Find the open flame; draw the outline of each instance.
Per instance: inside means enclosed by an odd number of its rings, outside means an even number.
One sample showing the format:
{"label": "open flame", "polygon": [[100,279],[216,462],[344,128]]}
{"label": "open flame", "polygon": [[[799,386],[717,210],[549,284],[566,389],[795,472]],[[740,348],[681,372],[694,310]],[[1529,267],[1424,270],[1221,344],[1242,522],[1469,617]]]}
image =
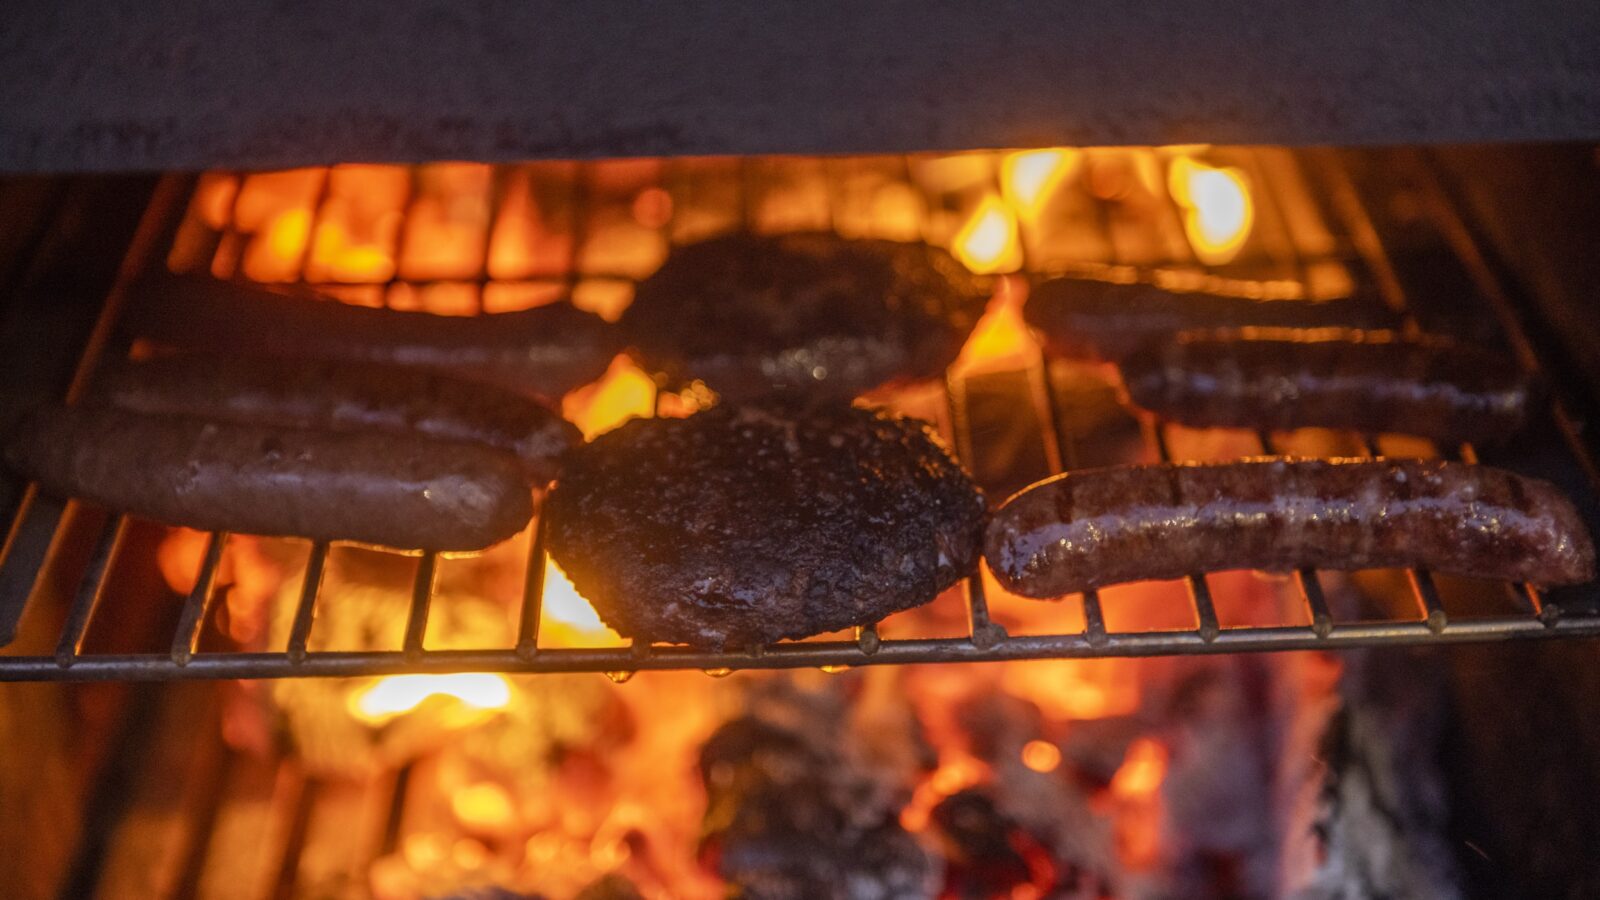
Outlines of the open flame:
{"label": "open flame", "polygon": [[450,674],[415,674],[384,676],[368,687],[351,695],[348,704],[350,711],[363,720],[372,723],[379,723],[416,709],[431,698],[452,698],[466,708],[483,711],[503,709],[511,703],[511,685],[504,676],[492,673],[454,673]]}
{"label": "open flame", "polygon": [[1016,271],[1023,263],[1016,213],[998,197],[991,195],[984,198],[955,236],[951,249],[955,256],[973,272],[981,274]]}
{"label": "open flame", "polygon": [[1229,167],[1219,168],[1206,165],[1185,155],[1173,159],[1168,172],[1168,190],[1173,199],[1184,211],[1185,233],[1196,255],[1202,262],[1215,265],[1225,263],[1236,257],[1249,236],[1254,223],[1254,203],[1247,178],[1241,169]]}
{"label": "open flame", "polygon": [[1080,166],[1083,156],[1082,151],[1072,148],[1054,148],[1018,152],[1007,155],[1001,162],[1000,177],[1003,196],[1022,218],[1036,221],[1058,187]]}

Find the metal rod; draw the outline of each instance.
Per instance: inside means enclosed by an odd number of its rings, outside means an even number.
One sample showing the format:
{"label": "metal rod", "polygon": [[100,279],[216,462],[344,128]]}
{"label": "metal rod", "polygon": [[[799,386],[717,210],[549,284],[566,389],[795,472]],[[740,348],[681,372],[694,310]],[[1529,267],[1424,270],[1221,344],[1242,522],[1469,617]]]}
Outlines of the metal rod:
{"label": "metal rod", "polygon": [[1197,633],[1205,642],[1215,641],[1221,631],[1208,583],[1203,575],[1192,575],[1187,577],[1187,583],[1192,602],[1196,609],[1197,623]]}
{"label": "metal rod", "polygon": [[1306,604],[1313,632],[1320,638],[1326,638],[1332,633],[1334,625],[1332,616],[1319,580],[1315,571],[1309,568],[1303,568],[1295,571],[1295,579]]}
{"label": "metal rod", "polygon": [[65,504],[60,500],[39,494],[35,486],[30,485],[25,492],[14,524],[0,553],[0,647],[7,646],[15,639],[20,622],[46,560],[65,511]]}
{"label": "metal rod", "polygon": [[431,601],[437,577],[437,552],[427,551],[421,557],[414,582],[410,610],[404,637],[403,652],[408,659],[420,660],[424,654],[423,646]]}
{"label": "metal rod", "polygon": [[1108,640],[1108,635],[1098,591],[1091,590],[1083,592],[1082,598],[1085,622],[1084,638],[1091,647],[1104,647]]}
{"label": "metal rod", "polygon": [[56,662],[63,667],[70,666],[81,649],[85,633],[105,591],[105,577],[127,530],[127,517],[113,513],[103,527],[92,556],[74,598],[56,648]]}
{"label": "metal rod", "polygon": [[284,653],[221,653],[196,655],[186,667],[161,654],[87,655],[67,670],[58,666],[52,657],[0,657],[0,677],[17,681],[147,681],[297,677],[346,677],[412,673],[490,672],[521,673],[730,668],[763,669],[1064,658],[1136,657],[1453,643],[1600,635],[1600,616],[1563,616],[1552,624],[1522,615],[1454,620],[1438,633],[1421,621],[1348,622],[1323,638],[1304,625],[1227,628],[1207,643],[1195,631],[1109,632],[1103,645],[1092,645],[1084,634],[1018,635],[981,649],[967,637],[884,640],[875,654],[864,654],[854,640],[781,643],[737,652],[712,652],[677,646],[659,646],[645,659],[636,658],[630,648],[546,648],[533,660],[522,659],[511,649],[429,651],[416,660],[399,651],[330,651],[311,654],[303,664],[292,664]]}
{"label": "metal rod", "polygon": [[546,531],[546,518],[541,512],[535,523],[525,575],[516,649],[517,654],[524,658],[531,658],[539,652],[537,646],[542,610],[542,602],[546,576],[547,558],[545,549]]}
{"label": "metal rod", "polygon": [[326,541],[313,542],[308,558],[300,596],[287,644],[287,653],[290,660],[296,663],[303,662],[307,655],[307,642],[314,622],[315,606],[323,582],[329,546]]}
{"label": "metal rod", "polygon": [[1436,633],[1441,632],[1446,627],[1448,620],[1430,573],[1425,569],[1414,568],[1407,570],[1408,579],[1418,603],[1420,611],[1429,628]]}
{"label": "metal rod", "polygon": [[184,604],[171,647],[170,658],[176,664],[180,666],[189,664],[193,658],[198,644],[201,629],[212,598],[220,562],[228,536],[227,532],[219,531],[210,533],[200,570],[195,583]]}

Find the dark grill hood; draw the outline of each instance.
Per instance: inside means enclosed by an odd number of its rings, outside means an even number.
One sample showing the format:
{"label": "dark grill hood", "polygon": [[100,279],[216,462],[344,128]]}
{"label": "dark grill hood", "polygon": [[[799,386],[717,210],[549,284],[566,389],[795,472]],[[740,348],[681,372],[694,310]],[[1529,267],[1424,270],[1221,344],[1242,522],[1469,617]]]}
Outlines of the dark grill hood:
{"label": "dark grill hood", "polygon": [[1062,144],[1213,142],[1368,143],[1600,138],[1600,5],[1543,0],[1524,2],[1286,4],[1256,0],[1186,3],[905,0],[745,3],[684,0],[668,3],[462,2],[235,3],[218,0],[132,5],[104,0],[27,0],[0,24],[0,171],[54,171],[283,166],[349,160],[394,161],[785,152],[865,152]]}

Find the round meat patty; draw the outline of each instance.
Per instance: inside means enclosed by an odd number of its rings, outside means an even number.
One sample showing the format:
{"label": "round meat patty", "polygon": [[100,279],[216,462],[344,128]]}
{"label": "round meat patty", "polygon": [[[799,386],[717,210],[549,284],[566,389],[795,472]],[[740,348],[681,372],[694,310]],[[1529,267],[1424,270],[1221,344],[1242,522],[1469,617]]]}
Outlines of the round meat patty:
{"label": "round meat patty", "polygon": [[642,365],[676,388],[698,379],[731,401],[784,392],[848,399],[883,384],[936,377],[954,360],[986,306],[989,285],[943,250],[919,243],[843,238],[822,232],[764,236],[738,232],[676,249],[657,272],[642,282],[621,323]]}
{"label": "round meat patty", "polygon": [[863,624],[927,602],[976,568],[986,516],[984,497],[924,422],[840,405],[802,411],[795,406],[721,406],[686,419],[636,419],[574,451],[546,504],[549,552],[608,624],[621,634],[641,641],[683,643],[714,650],[764,644]]}

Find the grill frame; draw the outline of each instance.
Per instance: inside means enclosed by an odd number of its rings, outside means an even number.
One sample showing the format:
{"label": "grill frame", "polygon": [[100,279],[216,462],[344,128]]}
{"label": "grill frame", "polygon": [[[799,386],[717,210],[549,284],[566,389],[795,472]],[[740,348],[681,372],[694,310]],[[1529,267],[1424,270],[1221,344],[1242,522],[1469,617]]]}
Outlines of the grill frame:
{"label": "grill frame", "polygon": [[[1082,632],[1012,636],[991,619],[981,577],[974,574],[963,586],[968,625],[965,636],[886,638],[873,626],[858,628],[854,641],[802,641],[732,652],[711,652],[664,645],[588,649],[538,647],[545,559],[542,527],[535,526],[514,647],[477,650],[427,650],[423,641],[436,579],[437,554],[421,554],[401,649],[377,651],[309,651],[306,646],[314,621],[329,545],[312,545],[289,639],[281,652],[197,652],[199,637],[217,594],[217,575],[228,535],[212,533],[193,590],[185,597],[169,653],[83,654],[83,638],[106,595],[106,576],[128,530],[128,517],[110,513],[102,526],[51,655],[0,655],[0,681],[143,681],[222,678],[337,677],[427,672],[605,672],[618,681],[638,670],[675,669],[732,670],[951,662],[1124,657],[1390,646],[1600,635],[1600,615],[1567,615],[1528,584],[1508,585],[1520,613],[1451,620],[1427,571],[1410,570],[1408,580],[1417,616],[1336,622],[1314,571],[1297,572],[1294,581],[1306,611],[1307,624],[1225,626],[1219,621],[1204,572],[1186,578],[1194,629],[1109,632],[1096,592],[1081,596],[1086,626]],[[69,506],[29,487],[0,558],[0,648],[10,643],[39,575],[51,564]],[[161,258],[176,232],[195,179],[173,175],[162,181],[79,364],[68,399],[77,398],[109,345],[127,284]],[[1320,175],[1329,200],[1386,301],[1409,318],[1407,297],[1356,190],[1333,151],[1304,151],[1297,159]],[[1472,265],[1471,236],[1463,228],[1450,236],[1518,357],[1532,370],[1541,370],[1540,356],[1518,320],[1510,292],[1485,265]],[[1029,369],[1031,392],[1049,467],[1062,472],[1075,457],[1057,391],[1043,360]],[[964,380],[945,378],[945,432],[959,455],[971,456],[972,440]],[[1568,414],[1558,405],[1553,412],[1555,429],[1575,463],[1593,488],[1595,467]],[[581,277],[576,259],[588,217],[584,177],[574,187],[571,255],[563,283],[569,293]],[[741,221],[750,227],[751,158],[743,158],[738,169]],[[1163,461],[1172,459],[1160,422],[1144,418],[1145,440]],[[314,236],[330,179],[323,178],[307,235]],[[481,284],[488,281],[490,241],[485,235]],[[303,274],[314,243],[309,237],[298,269]],[[1275,450],[1273,435],[1260,434],[1262,451]],[[496,196],[490,208],[490,230],[502,205]],[[1473,448],[1463,445],[1458,458],[1475,462]],[[1378,455],[1375,439],[1366,437],[1367,454]],[[416,198],[416,169],[406,217]]]}

